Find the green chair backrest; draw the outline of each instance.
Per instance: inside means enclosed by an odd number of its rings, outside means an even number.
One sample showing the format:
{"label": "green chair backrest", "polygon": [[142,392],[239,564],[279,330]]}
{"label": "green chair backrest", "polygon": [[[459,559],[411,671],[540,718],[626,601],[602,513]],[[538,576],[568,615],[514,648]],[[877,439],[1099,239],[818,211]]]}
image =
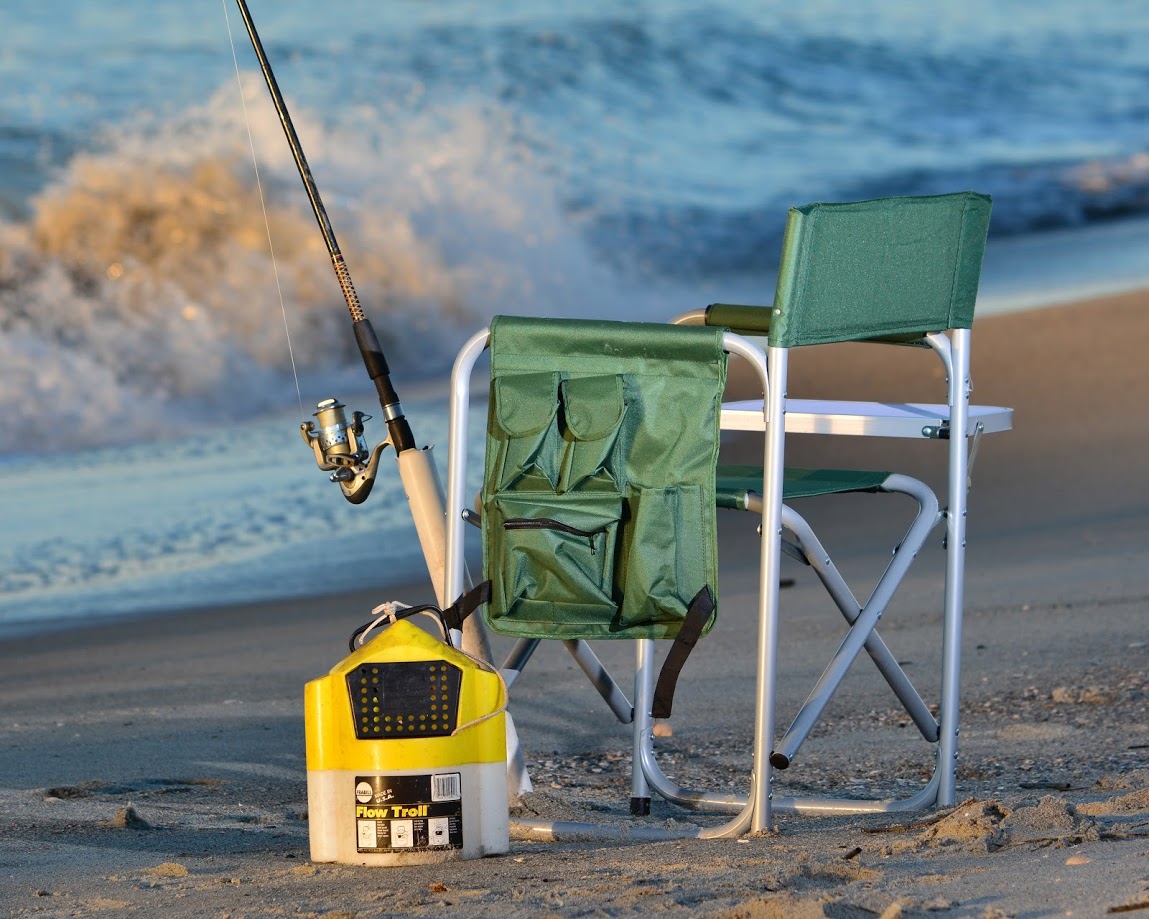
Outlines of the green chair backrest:
{"label": "green chair backrest", "polygon": [[491,629],[508,636],[553,638],[675,638],[695,596],[705,587],[717,597],[717,547],[715,513],[715,474],[721,401],[727,369],[720,328],[499,316],[490,324],[491,384],[482,503],[485,578],[492,586],[485,614]]}
{"label": "green chair backrest", "polygon": [[771,326],[771,343],[784,348],[914,332],[932,332],[971,327],[991,207],[991,198],[971,191],[948,195],[890,198],[839,204],[816,204],[790,209],[774,305],[776,313]]}
{"label": "green chair backrest", "polygon": [[707,324],[767,332],[772,346],[792,347],[971,327],[989,221],[992,199],[972,191],[944,195],[887,198],[845,203],[816,203],[790,209],[786,228],[774,304],[765,318],[763,309],[716,304],[708,313]]}

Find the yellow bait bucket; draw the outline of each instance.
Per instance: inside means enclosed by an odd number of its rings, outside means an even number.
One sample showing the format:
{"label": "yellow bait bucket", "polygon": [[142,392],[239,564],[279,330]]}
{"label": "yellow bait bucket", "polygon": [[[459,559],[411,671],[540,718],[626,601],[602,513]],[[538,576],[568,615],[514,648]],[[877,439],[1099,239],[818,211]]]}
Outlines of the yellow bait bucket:
{"label": "yellow bait bucket", "polygon": [[349,655],[324,676],[305,686],[305,708],[310,849],[312,861],[364,865],[408,865],[505,853],[509,850],[505,722],[506,688],[498,673],[402,619]]}

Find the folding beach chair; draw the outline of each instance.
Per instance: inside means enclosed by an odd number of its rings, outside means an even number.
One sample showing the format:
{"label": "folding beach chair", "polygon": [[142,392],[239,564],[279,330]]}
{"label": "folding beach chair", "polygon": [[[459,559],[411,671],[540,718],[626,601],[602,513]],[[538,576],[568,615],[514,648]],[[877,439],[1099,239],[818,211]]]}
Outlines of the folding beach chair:
{"label": "folding beach chair", "polygon": [[[728,332],[722,346],[770,369],[763,377],[764,400],[722,405],[721,428],[765,432],[762,467],[719,467],[713,492],[716,502],[762,515],[752,782],[749,795],[681,788],[662,772],[654,752],[652,718],[667,715],[659,690],[673,682],[655,677],[653,637],[671,637],[690,616],[681,589],[673,628],[626,634],[637,641],[633,706],[588,649],[585,638],[623,635],[614,625],[596,633],[549,622],[534,608],[528,628],[503,670],[513,680],[540,638],[561,637],[620,720],[632,723],[634,759],[631,786],[632,813],[645,813],[652,792],[686,807],[736,813],[737,819],[709,835],[770,828],[772,809],[833,813],[892,810],[952,803],[954,796],[967,477],[967,437],[1010,428],[1010,410],[969,405],[969,334],[989,214],[989,198],[967,194],[800,207],[790,213],[775,305],[767,308],[716,305],[687,320],[767,338],[766,356]],[[539,524],[513,517],[511,530],[551,528],[550,492],[602,477],[602,448],[563,453],[562,441],[611,439],[617,413],[612,388],[600,381],[563,388],[573,357],[575,377],[628,373],[625,363],[609,369],[623,354],[647,368],[668,359],[642,342],[662,327],[545,320],[526,321],[523,355],[492,360],[492,374],[522,378],[493,386],[483,497],[484,527],[509,519],[497,496],[505,489],[543,492]],[[923,791],[903,801],[772,797],[772,769],[787,768],[862,648],[871,656],[927,742],[936,745],[934,776]],[[811,401],[786,397],[788,356],[790,348],[843,341],[871,341],[933,348],[948,372],[947,404],[937,405]],[[847,635],[790,727],[777,743],[774,738],[777,628],[780,562],[784,551],[810,564],[847,622]],[[913,521],[868,599],[860,604],[810,527],[787,503],[801,498],[861,491],[909,495],[918,505]],[[939,716],[935,717],[878,634],[875,626],[929,535],[944,519],[947,552]],[[949,440],[947,500],[944,510],[930,488],[909,476],[869,471],[784,469],[786,432],[907,437]],[[461,595],[467,385],[465,381],[488,336],[484,330],[461,351],[453,378],[446,595]],[[488,537],[484,576],[503,575],[535,589],[570,593],[568,581],[551,577],[558,551],[535,550],[500,575],[490,560],[503,551]],[[578,550],[600,560],[593,540],[611,538],[597,518],[569,524],[566,535],[585,542]],[[676,569],[676,539],[697,539],[676,528],[642,563]],[[516,397],[533,374],[558,408],[539,410]],[[514,633],[503,612],[515,604],[505,588],[492,588],[492,627]],[[602,325],[635,329],[624,348],[608,347]],[[498,427],[527,436],[528,446],[507,447]],[[667,404],[693,407],[713,397],[671,398]],[[711,448],[694,444],[686,453],[711,461]],[[671,648],[669,673],[681,665],[681,648]],[[533,505],[510,496],[516,514]],[[589,344],[574,334],[590,330]],[[592,372],[578,362],[591,356]],[[642,417],[662,419],[659,409]],[[598,578],[597,565],[582,564]]]}
{"label": "folding beach chair", "polygon": [[[766,362],[759,348],[724,330],[653,324],[501,317],[472,338],[460,352],[453,374],[448,469],[446,595],[463,597],[452,612],[453,625],[477,607],[493,631],[520,639],[502,670],[511,685],[541,639],[562,639],[621,722],[634,724],[635,781],[643,782],[637,752],[653,713],[669,716],[675,680],[691,647],[713,625],[718,609],[715,472],[727,350],[749,359],[766,387]],[[475,514],[467,505],[467,418],[473,365],[489,343],[491,371],[483,482],[479,500],[484,549],[483,580],[478,588],[463,595],[463,520]],[[662,638],[670,643],[656,686],[649,654],[640,655],[642,696],[632,705],[586,643],[598,639],[636,639],[644,648]],[[731,824],[699,835],[739,832],[749,824],[750,801]],[[645,793],[631,808],[650,805]]]}
{"label": "folding beach chair", "polygon": [[[767,454],[764,492],[757,491],[758,469],[719,468],[718,499],[731,507],[752,509],[781,524],[764,529],[771,570],[785,551],[812,567],[848,624],[846,635],[787,731],[767,749],[758,748],[753,772],[757,788],[769,788],[773,769],[787,769],[860,651],[866,649],[927,743],[936,744],[934,776],[921,792],[905,800],[858,800],[819,796],[785,798],[768,794],[754,818],[755,830],[769,826],[771,809],[815,813],[846,813],[918,808],[953,804],[955,793],[968,467],[966,438],[1011,427],[1010,409],[970,406],[970,333],[990,211],[990,198],[970,192],[940,196],[893,198],[842,204],[814,204],[789,211],[774,306],[768,308],[716,305],[683,319],[766,337],[770,384],[765,401]],[[787,398],[788,357],[792,348],[848,341],[867,341],[932,348],[946,368],[947,405],[895,404],[798,400]],[[860,604],[809,525],[788,503],[802,498],[859,491],[901,493],[916,500],[917,513],[868,599]],[[936,719],[883,641],[875,626],[929,535],[944,519],[946,555],[940,701]],[[785,469],[786,435],[794,432],[948,439],[947,499],[943,509],[929,487],[907,476],[882,472]],[[650,744],[643,750],[645,771],[658,793],[687,806],[738,806],[738,799],[677,788],[658,770]],[[756,401],[724,405],[723,428],[762,430],[763,403]],[[764,720],[772,721],[775,702],[774,662],[765,662],[772,673],[762,680]],[[767,584],[766,616],[775,615],[779,584]]]}

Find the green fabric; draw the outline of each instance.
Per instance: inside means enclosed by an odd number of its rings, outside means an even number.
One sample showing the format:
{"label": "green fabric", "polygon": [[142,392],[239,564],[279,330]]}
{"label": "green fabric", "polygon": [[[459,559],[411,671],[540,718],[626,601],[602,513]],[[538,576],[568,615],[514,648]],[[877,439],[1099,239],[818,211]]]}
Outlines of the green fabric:
{"label": "green fabric", "polygon": [[[738,334],[750,336],[768,336],[773,309],[769,306],[725,304],[715,303],[708,306],[705,312],[705,325],[726,328]],[[899,334],[868,337],[863,340],[870,342],[905,345],[924,344],[924,332],[911,332]]]}
{"label": "green fabric", "polygon": [[[890,472],[786,467],[784,471],[783,500],[788,501],[806,497],[853,492],[879,492]],[[744,497],[747,492],[761,493],[762,479],[762,467],[750,465],[720,465],[717,469],[717,506],[743,510]]]}
{"label": "green fabric", "polygon": [[717,597],[717,555],[715,485],[720,406],[727,369],[720,328],[499,316],[491,324],[491,392],[482,501],[484,575],[493,589],[484,614],[493,631],[519,637],[566,638],[674,638],[698,590],[706,586]]}
{"label": "green fabric", "polygon": [[836,204],[817,203],[790,209],[770,326],[771,345],[789,347],[971,327],[992,199],[970,191],[947,195],[891,198]]}

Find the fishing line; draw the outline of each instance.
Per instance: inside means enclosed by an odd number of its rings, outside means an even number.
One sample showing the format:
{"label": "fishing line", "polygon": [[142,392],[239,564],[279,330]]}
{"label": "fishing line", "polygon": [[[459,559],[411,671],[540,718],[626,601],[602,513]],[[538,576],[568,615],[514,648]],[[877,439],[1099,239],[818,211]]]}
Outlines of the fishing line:
{"label": "fishing line", "polygon": [[250,121],[243,90],[242,79],[227,6],[229,0],[221,0],[223,8],[243,113],[266,232],[271,260],[295,385],[301,418],[306,420],[306,413],[303,406],[300,382],[295,360],[272,235],[259,169]]}

